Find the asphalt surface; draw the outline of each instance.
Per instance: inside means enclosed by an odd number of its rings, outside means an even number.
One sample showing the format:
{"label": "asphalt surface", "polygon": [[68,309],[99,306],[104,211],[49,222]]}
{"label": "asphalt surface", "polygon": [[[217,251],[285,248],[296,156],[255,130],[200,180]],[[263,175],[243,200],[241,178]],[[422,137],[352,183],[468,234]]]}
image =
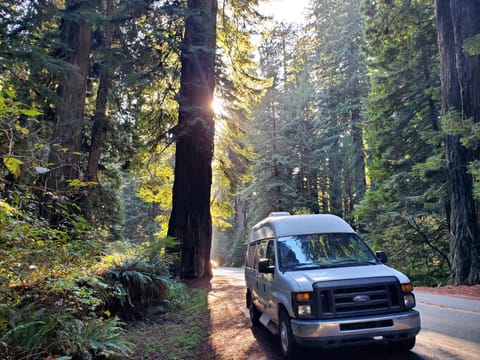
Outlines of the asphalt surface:
{"label": "asphalt surface", "polygon": [[454,296],[436,295],[417,291],[415,292],[417,304],[416,309],[420,312],[423,331],[430,331],[480,344],[480,300],[468,299]]}
{"label": "asphalt surface", "polygon": [[456,309],[469,311],[476,312],[480,313],[480,300],[478,300],[460,297],[455,296],[451,296],[432,294],[418,290],[415,290],[415,292],[417,303],[420,303],[434,305]]}

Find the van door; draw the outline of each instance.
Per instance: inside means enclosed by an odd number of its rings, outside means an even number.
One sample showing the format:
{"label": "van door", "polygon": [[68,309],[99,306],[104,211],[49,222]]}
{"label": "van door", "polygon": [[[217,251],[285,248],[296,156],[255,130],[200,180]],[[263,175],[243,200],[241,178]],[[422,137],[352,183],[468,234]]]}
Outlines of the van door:
{"label": "van door", "polygon": [[[263,280],[264,288],[265,310],[265,314],[271,319],[277,322],[277,306],[275,290],[275,273],[264,274]],[[269,259],[269,266],[275,266],[275,243],[273,238],[266,243],[265,258]]]}
{"label": "van door", "polygon": [[250,292],[252,300],[254,300],[254,304],[258,306],[255,299],[257,295],[256,293],[257,271],[255,268],[256,260],[257,246],[260,242],[249,242],[248,249],[246,254],[245,263],[245,279],[247,288]]}
{"label": "van door", "polygon": [[254,278],[250,287],[252,295],[252,300],[259,311],[264,312],[265,310],[265,305],[264,294],[265,292],[263,284],[263,274],[259,273],[259,266],[258,264],[260,259],[264,258],[265,254],[266,242],[267,241],[263,240],[256,244],[254,270]]}

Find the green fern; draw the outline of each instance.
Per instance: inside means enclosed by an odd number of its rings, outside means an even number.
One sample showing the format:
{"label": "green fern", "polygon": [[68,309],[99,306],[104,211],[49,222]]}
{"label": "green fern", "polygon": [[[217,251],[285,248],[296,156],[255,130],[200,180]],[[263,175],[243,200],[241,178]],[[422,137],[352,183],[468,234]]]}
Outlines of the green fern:
{"label": "green fern", "polygon": [[132,345],[124,338],[124,330],[120,321],[116,318],[104,319],[95,319],[88,321],[81,321],[77,319],[66,319],[61,330],[58,333],[57,343],[60,351],[65,355],[87,359],[92,359],[100,356],[104,356],[108,358],[121,356],[125,357],[130,354]]}

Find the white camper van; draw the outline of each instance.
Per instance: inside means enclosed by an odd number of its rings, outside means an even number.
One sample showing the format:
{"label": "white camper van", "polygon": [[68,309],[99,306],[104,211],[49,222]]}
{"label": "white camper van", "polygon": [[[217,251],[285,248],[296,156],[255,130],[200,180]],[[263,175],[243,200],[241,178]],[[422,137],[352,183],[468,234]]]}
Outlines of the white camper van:
{"label": "white camper van", "polygon": [[412,292],[413,288],[407,276],[385,265],[387,259],[384,252],[374,253],[346,222],[337,216],[324,214],[308,215],[293,215],[281,212],[271,214],[253,227],[246,256],[245,276],[247,289],[246,302],[253,325],[262,324],[275,334],[279,334],[282,352],[285,358],[293,358],[297,346],[334,347],[373,343],[386,343],[398,350],[407,351],[414,347],[416,336],[420,330],[420,315],[415,309],[415,298]]}

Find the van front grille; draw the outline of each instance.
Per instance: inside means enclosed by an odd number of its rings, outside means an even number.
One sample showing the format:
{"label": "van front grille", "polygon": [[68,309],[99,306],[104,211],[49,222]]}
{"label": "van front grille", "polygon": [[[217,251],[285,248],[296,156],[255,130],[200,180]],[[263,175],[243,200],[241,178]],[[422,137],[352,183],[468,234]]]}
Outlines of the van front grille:
{"label": "van front grille", "polygon": [[376,277],[378,278],[354,279],[333,281],[319,282],[314,284],[314,290],[316,302],[316,312],[320,318],[347,317],[379,314],[389,312],[397,312],[404,311],[403,298],[398,280],[394,277]]}

